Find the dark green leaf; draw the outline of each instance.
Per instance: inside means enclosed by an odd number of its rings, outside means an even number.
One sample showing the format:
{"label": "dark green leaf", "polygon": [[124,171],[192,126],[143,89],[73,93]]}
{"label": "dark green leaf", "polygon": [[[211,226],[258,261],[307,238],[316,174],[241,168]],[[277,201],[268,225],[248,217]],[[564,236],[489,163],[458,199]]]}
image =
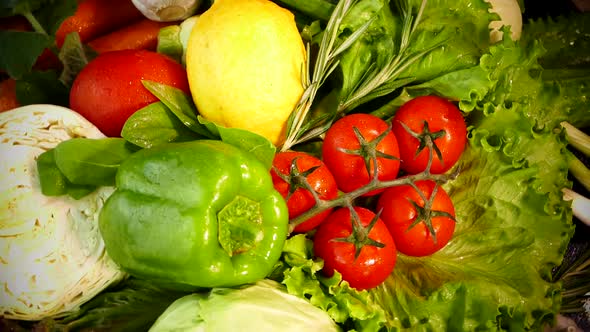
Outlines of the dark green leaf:
{"label": "dark green leaf", "polygon": [[538,61],[545,69],[562,68],[568,67],[587,68],[590,66],[590,13],[577,13],[573,12],[566,17],[549,18],[528,21],[524,26],[521,41],[523,43],[529,43],[539,39],[546,51]]}
{"label": "dark green leaf", "polygon": [[0,0],[0,17],[7,17],[17,15],[22,15],[30,13],[40,8],[45,4],[52,0]]}
{"label": "dark green leaf", "polygon": [[52,0],[37,10],[32,13],[35,17],[44,28],[47,34],[53,36],[56,32],[63,21],[68,17],[74,14],[78,5],[79,0]]}
{"label": "dark green leaf", "polygon": [[188,293],[184,292],[165,290],[155,287],[152,282],[134,279],[130,279],[116,289],[108,290],[100,294],[85,304],[77,311],[65,317],[57,319],[47,319],[40,322],[36,325],[36,330],[52,332],[63,331],[87,331],[104,332],[147,331],[155,321],[173,301]]}
{"label": "dark green leaf", "polygon": [[0,69],[4,70],[13,78],[19,78],[30,71],[36,60],[40,56],[44,49],[50,46],[52,42],[52,38],[44,34],[36,32],[28,32],[5,30],[0,30],[0,63]]}
{"label": "dark green leaf", "polygon": [[97,56],[96,52],[90,48],[82,44],[79,34],[76,32],[72,32],[66,36],[64,43],[58,55],[64,67],[59,79],[64,85],[69,87],[71,85],[78,74],[91,60]]}
{"label": "dark green leaf", "polygon": [[55,149],[55,161],[60,170],[66,177],[70,181],[75,184],[103,186],[111,186],[115,185],[115,176],[119,166],[125,159],[139,149],[121,138],[88,139],[86,138],[75,138],[59,143]]}
{"label": "dark green leaf", "polygon": [[222,127],[199,116],[198,118],[199,122],[207,127],[212,132],[216,132],[222,141],[240,148],[253,154],[269,169],[271,168],[274,157],[276,151],[276,147],[269,140],[262,136],[252,132],[243,129]]}
{"label": "dark green leaf", "polygon": [[174,113],[183,124],[196,133],[205,137],[213,138],[213,135],[208,131],[206,127],[197,121],[197,110],[193,102],[191,97],[178,88],[152,81],[147,81],[142,81],[143,85],[161,101]]}
{"label": "dark green leaf", "polygon": [[121,132],[121,136],[131,143],[144,148],[150,148],[164,143],[196,140],[203,137],[188,129],[162,102],[155,102],[137,111],[128,118]]}
{"label": "dark green leaf", "polygon": [[16,93],[18,101],[21,105],[40,104],[51,104],[64,106],[68,106],[69,102],[69,89],[59,80],[57,72],[51,70],[49,71],[34,71],[24,75],[21,79],[16,81]]}

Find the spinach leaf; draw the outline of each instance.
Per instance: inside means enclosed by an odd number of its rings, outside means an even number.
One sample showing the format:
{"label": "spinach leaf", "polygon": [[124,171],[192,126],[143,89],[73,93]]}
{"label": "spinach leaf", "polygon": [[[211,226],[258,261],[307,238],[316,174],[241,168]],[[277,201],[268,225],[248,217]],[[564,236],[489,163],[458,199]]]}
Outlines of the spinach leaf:
{"label": "spinach leaf", "polygon": [[54,149],[45,152],[40,155],[37,160],[37,165],[42,193],[47,196],[55,196],[68,195],[75,199],[79,199],[85,196],[95,190],[97,186],[85,185],[79,185],[71,183],[59,169],[55,162]]}
{"label": "spinach leaf", "polygon": [[121,136],[131,143],[144,148],[150,148],[164,143],[173,142],[192,141],[203,137],[187,128],[163,102],[155,102],[137,111],[128,118],[122,129]]}
{"label": "spinach leaf", "polygon": [[204,125],[212,132],[217,134],[220,139],[224,142],[235,146],[253,154],[270,170],[274,157],[277,148],[266,138],[262,136],[244,129],[222,127],[200,116],[198,118],[200,123]]}
{"label": "spinach leaf", "polygon": [[55,162],[59,169],[65,176],[68,180],[75,184],[103,186],[111,186],[115,185],[115,176],[119,166],[122,162],[139,149],[122,138],[108,138],[100,139],[75,138],[61,142],[55,147],[54,152]]}
{"label": "spinach leaf", "polygon": [[143,85],[161,101],[172,111],[183,124],[196,133],[205,137],[213,138],[213,137],[207,128],[198,122],[196,114],[197,114],[197,110],[193,102],[191,97],[178,88],[152,81],[142,80]]}

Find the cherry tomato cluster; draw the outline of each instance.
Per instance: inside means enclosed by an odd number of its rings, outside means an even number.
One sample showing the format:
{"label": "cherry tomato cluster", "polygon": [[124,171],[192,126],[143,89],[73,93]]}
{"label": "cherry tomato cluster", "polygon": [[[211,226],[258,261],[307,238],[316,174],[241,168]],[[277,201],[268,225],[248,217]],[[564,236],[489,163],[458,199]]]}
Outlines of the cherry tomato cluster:
{"label": "cherry tomato cluster", "polygon": [[[321,159],[304,152],[280,152],[276,154],[271,172],[275,187],[287,201],[291,222],[296,221],[292,231],[296,233],[308,233],[313,238],[315,255],[324,260],[323,274],[330,276],[337,270],[353,288],[366,289],[378,286],[393,272],[398,252],[412,256],[428,256],[443,248],[451,240],[455,227],[455,211],[451,199],[441,186],[439,175],[448,172],[458,161],[465,147],[467,136],[467,128],[461,112],[452,102],[437,96],[421,96],[406,102],[396,113],[390,123],[373,115],[362,113],[350,114],[336,121],[326,133],[322,146]],[[359,203],[360,199],[374,197],[373,204]]]}

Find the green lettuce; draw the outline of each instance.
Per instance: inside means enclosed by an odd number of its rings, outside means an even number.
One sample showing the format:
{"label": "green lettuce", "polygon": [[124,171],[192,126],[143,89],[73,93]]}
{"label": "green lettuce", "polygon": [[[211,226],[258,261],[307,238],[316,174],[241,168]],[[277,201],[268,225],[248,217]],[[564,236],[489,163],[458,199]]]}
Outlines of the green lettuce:
{"label": "green lettuce", "polygon": [[[380,329],[391,331],[504,331],[540,330],[544,325],[553,323],[560,306],[561,284],[552,281],[551,269],[560,264],[567,244],[574,231],[570,206],[562,199],[561,189],[572,185],[568,179],[567,140],[557,126],[561,119],[588,119],[588,112],[581,107],[558,108],[566,91],[550,93],[553,82],[543,79],[543,69],[538,60],[545,52],[539,42],[521,43],[507,39],[491,47],[474,66],[453,71],[418,85],[407,86],[389,106],[423,94],[439,94],[458,101],[461,108],[467,113],[470,126],[469,143],[461,159],[459,176],[445,185],[455,205],[457,217],[457,226],[453,239],[445,248],[429,257],[410,257],[399,253],[394,273],[381,285],[368,291],[360,292],[350,288],[338,275],[329,279],[322,278],[320,272],[322,261],[311,259],[307,246],[287,244],[283,258],[282,281],[292,293],[306,298],[332,315],[333,319],[347,328],[362,331],[376,331]],[[384,117],[393,115],[384,111]]]}

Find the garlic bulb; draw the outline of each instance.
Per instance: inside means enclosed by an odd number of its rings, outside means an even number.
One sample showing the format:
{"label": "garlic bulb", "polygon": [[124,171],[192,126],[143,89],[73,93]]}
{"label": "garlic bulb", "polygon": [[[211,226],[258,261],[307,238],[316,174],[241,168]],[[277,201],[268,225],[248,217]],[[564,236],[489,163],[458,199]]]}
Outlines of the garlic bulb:
{"label": "garlic bulb", "polygon": [[132,0],[133,3],[138,10],[146,17],[151,20],[163,22],[183,20],[193,15],[198,8],[201,2],[200,0]]}

